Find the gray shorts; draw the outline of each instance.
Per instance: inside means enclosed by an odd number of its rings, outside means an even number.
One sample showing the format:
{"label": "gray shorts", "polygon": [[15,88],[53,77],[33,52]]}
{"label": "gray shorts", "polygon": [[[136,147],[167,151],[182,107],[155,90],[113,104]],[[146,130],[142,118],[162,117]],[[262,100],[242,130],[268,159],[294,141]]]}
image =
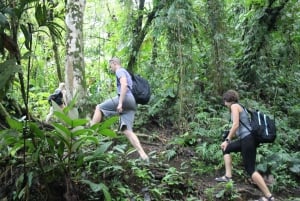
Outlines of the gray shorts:
{"label": "gray shorts", "polygon": [[123,104],[123,113],[119,114],[116,110],[118,104],[119,98],[118,96],[106,100],[102,103],[97,106],[100,111],[102,112],[105,117],[107,117],[115,115],[120,115],[120,126],[119,130],[123,131],[127,129],[132,131],[136,109],[137,106],[134,98],[132,94],[127,94],[125,97]]}

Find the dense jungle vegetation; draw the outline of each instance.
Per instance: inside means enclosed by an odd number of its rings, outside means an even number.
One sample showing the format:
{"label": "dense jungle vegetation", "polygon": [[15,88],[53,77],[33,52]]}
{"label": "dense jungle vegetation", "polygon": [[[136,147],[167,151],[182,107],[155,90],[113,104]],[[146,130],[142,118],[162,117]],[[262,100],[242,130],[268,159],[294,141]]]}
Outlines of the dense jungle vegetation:
{"label": "dense jungle vegetation", "polygon": [[[234,155],[233,181],[219,184],[214,182],[214,178],[223,174],[224,169],[222,153],[220,149],[221,133],[228,125],[229,112],[222,104],[221,96],[227,89],[236,89],[240,94],[242,104],[250,108],[258,109],[275,118],[278,136],[274,143],[260,145],[257,155],[257,168],[264,176],[277,200],[300,201],[300,144],[300,2],[295,0],[94,0],[0,0],[0,201],[23,200],[67,201],[122,200],[192,201],[231,200],[255,200],[262,194],[245,174],[240,155]],[[135,121],[135,130],[150,158],[150,163],[143,162],[125,137],[117,131],[118,117],[113,117],[94,127],[86,127],[96,105],[105,99],[115,95],[115,77],[109,72],[108,61],[113,56],[121,57],[124,67],[148,79],[153,94],[148,105],[139,105]],[[45,118],[49,110],[48,97],[61,82],[66,82],[68,106],[61,112],[56,112],[50,123],[45,123]]]}

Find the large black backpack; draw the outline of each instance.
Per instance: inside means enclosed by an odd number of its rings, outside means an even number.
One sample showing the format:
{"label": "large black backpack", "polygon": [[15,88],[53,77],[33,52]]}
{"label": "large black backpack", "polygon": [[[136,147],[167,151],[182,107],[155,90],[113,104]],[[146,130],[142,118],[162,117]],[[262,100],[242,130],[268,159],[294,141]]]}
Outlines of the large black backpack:
{"label": "large black backpack", "polygon": [[139,75],[131,73],[130,74],[132,78],[132,90],[131,88],[132,93],[135,98],[137,104],[143,104],[143,105],[148,103],[150,99],[151,95],[151,90],[149,82],[145,79]]}
{"label": "large black backpack", "polygon": [[58,90],[58,88],[55,92],[48,97],[48,102],[51,106],[52,105],[52,101],[53,101],[58,105],[62,105],[63,103],[63,95],[61,91],[62,90]]}
{"label": "large black backpack", "polygon": [[241,123],[250,131],[252,135],[254,135],[257,142],[262,143],[272,143],[275,141],[276,137],[276,128],[275,121],[265,114],[258,110],[251,110],[244,108],[245,111],[249,114],[250,114],[250,121],[251,129],[249,128],[241,121],[239,122]]}

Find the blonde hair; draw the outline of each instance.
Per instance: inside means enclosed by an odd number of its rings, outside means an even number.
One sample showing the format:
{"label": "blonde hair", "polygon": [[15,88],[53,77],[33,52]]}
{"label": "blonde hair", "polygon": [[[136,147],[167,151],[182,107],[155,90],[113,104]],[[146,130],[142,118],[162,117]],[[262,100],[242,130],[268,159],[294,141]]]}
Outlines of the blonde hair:
{"label": "blonde hair", "polygon": [[61,89],[65,87],[65,83],[63,82],[62,81],[59,85],[59,89]]}
{"label": "blonde hair", "polygon": [[110,62],[114,62],[120,65],[121,64],[121,60],[120,59],[116,57],[112,57],[109,61]]}

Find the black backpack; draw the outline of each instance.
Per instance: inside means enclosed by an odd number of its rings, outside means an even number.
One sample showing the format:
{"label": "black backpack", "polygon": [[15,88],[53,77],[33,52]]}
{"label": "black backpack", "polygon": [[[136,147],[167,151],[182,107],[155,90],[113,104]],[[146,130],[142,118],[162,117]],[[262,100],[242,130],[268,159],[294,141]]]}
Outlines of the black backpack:
{"label": "black backpack", "polygon": [[252,135],[254,135],[257,142],[262,143],[272,143],[275,141],[276,137],[276,128],[275,121],[265,114],[258,110],[254,110],[254,111],[243,108],[249,115],[250,113],[250,121],[251,129],[249,129],[241,120],[240,123],[241,123],[250,131]]}
{"label": "black backpack", "polygon": [[62,90],[56,90],[55,92],[48,97],[48,102],[52,107],[52,101],[53,101],[59,105],[62,105],[63,103],[62,98],[63,100],[63,95],[61,91]]}
{"label": "black backpack", "polygon": [[151,91],[150,86],[148,81],[139,75],[138,75],[131,73],[130,74],[132,78],[132,87],[131,91],[135,99],[137,104],[141,104],[143,105],[148,103],[150,99],[151,95]]}

